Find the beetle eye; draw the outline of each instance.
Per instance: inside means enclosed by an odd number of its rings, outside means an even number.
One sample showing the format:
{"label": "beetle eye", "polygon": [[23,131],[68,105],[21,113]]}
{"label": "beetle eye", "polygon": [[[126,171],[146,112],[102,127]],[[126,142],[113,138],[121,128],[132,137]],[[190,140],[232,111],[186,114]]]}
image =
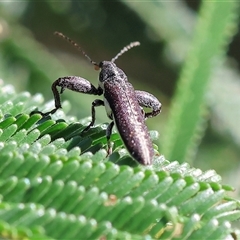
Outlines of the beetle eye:
{"label": "beetle eye", "polygon": [[103,82],[104,80],[104,76],[102,72],[100,72],[99,77],[99,81]]}

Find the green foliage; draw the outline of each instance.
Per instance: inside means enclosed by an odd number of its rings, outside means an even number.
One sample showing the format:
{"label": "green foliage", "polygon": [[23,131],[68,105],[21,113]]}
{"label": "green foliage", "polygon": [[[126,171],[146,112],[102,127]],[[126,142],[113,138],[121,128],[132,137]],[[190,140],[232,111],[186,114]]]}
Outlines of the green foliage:
{"label": "green foliage", "polygon": [[39,96],[31,97],[29,93],[16,94],[11,86],[2,86],[0,102],[2,120],[0,124],[0,191],[1,195],[0,214],[0,236],[9,239],[17,238],[34,239],[97,239],[101,238],[112,239],[148,239],[157,238],[180,239],[191,239],[201,237],[201,239],[222,239],[238,233],[229,223],[240,218],[239,202],[227,196],[227,192],[232,190],[230,186],[225,186],[220,183],[221,179],[214,171],[208,171],[204,173],[198,169],[190,168],[188,164],[181,164],[165,160],[163,156],[156,156],[153,166],[147,167],[139,166],[131,167],[126,165],[136,165],[123,149],[123,145],[117,133],[113,134],[113,139],[116,151],[110,157],[106,157],[106,150],[105,125],[96,126],[86,133],[82,133],[83,125],[79,123],[68,124],[68,119],[65,115],[61,120],[42,119],[39,114],[27,115],[37,106],[42,106],[37,103]]}
{"label": "green foliage", "polygon": [[[233,136],[235,141],[239,144],[239,128],[233,125],[233,120],[239,111],[237,105],[240,105],[238,94],[230,94],[225,97],[221,96],[223,92],[235,92],[230,74],[225,78],[221,76],[223,71],[231,72],[228,66],[223,64],[225,55],[228,49],[228,46],[237,29],[239,14],[239,2],[235,1],[229,2],[207,1],[202,1],[201,8],[197,19],[190,15],[186,15],[186,10],[182,2],[154,2],[147,4],[139,4],[133,1],[123,1],[143,18],[158,36],[162,37],[166,42],[167,48],[166,53],[169,55],[174,55],[175,63],[179,61],[183,61],[185,53],[188,48],[188,53],[177,85],[168,120],[161,149],[169,159],[177,159],[182,162],[191,160],[205,131],[206,125],[208,118],[207,107],[211,106],[214,110],[218,106],[217,113],[217,117],[221,119],[225,124],[224,128]],[[184,29],[189,23],[197,21],[196,29]],[[227,114],[222,114],[223,105],[229,110]],[[158,16],[159,21],[155,21],[154,17],[149,18],[149,15]],[[211,85],[210,99],[206,97]],[[239,84],[236,80],[235,87],[240,88]],[[189,31],[196,32],[193,36]],[[218,72],[217,79],[215,73]],[[193,38],[192,43],[189,41]],[[207,104],[206,100],[210,100]],[[178,8],[177,12],[174,10]]]}
{"label": "green foliage", "polygon": [[206,93],[211,74],[218,65],[218,62],[223,60],[224,54],[227,50],[227,44],[235,32],[237,25],[236,18],[238,13],[237,2],[233,2],[230,4],[226,4],[226,2],[215,2],[203,1],[197,26],[191,50],[188,56],[177,86],[177,91],[173,100],[173,105],[170,114],[170,119],[165,136],[167,136],[164,142],[163,150],[167,156],[172,159],[177,159],[182,162],[187,159],[187,155],[192,154],[197,143],[196,138],[198,138],[205,127],[206,116]]}
{"label": "green foliage", "polygon": [[[193,13],[185,6],[183,1],[161,1],[139,2],[122,0],[122,4],[114,1],[114,11],[109,10],[107,2],[103,1],[95,2],[69,1],[65,4],[45,2],[24,2],[6,5],[0,2],[0,77],[14,83],[19,88],[43,93],[52,98],[50,85],[57,77],[72,74],[73,61],[66,57],[67,73],[61,63],[32,36],[52,39],[52,32],[56,30],[62,31],[74,39],[79,36],[82,41],[77,41],[89,53],[85,45],[89,44],[94,60],[106,56],[102,48],[113,49],[110,43],[115,43],[121,47],[120,42],[124,37],[124,44],[130,39],[142,41],[142,47],[146,46],[152,62],[149,62],[146,56],[140,60],[140,55],[128,61],[119,62],[124,71],[129,64],[128,72],[139,72],[138,79],[142,78],[150,85],[147,78],[161,72],[157,58],[160,39],[164,42],[165,57],[174,69],[186,59],[178,83],[165,133],[161,133],[162,154],[166,155],[169,161],[159,154],[157,146],[154,146],[156,154],[153,166],[147,167],[139,166],[129,157],[118,134],[115,131],[111,138],[114,143],[114,153],[107,158],[106,149],[105,124],[97,125],[87,132],[81,133],[89,118],[82,119],[77,123],[77,118],[89,115],[89,108],[85,103],[86,99],[73,93],[64,95],[73,103],[77,117],[69,117],[60,111],[50,117],[42,119],[38,114],[30,116],[30,112],[38,108],[46,112],[52,108],[52,102],[44,105],[42,95],[31,96],[28,92],[16,94],[13,86],[2,84],[0,91],[0,238],[7,239],[154,239],[233,239],[240,237],[239,220],[240,216],[239,201],[231,197],[229,193],[234,188],[222,184],[220,176],[213,170],[203,172],[199,169],[191,167],[185,161],[194,159],[189,156],[196,152],[198,143],[203,136],[208,116],[206,107],[210,107],[212,113],[223,123],[219,128],[219,132],[230,133],[235,144],[239,147],[239,74],[234,67],[227,64],[225,57],[228,44],[236,31],[239,13],[239,2],[202,1],[199,15]],[[92,74],[85,60],[77,62],[76,73],[93,80],[97,75]],[[63,102],[63,109],[66,114],[70,107],[69,102]],[[159,121],[165,117],[167,103],[163,101],[163,113]],[[83,31],[85,23],[87,29],[93,29],[95,36]],[[152,140],[157,142],[158,132],[151,131]],[[104,18],[109,32],[100,28]],[[79,20],[79,15],[93,22],[92,26],[88,25],[84,19]],[[137,13],[142,22],[137,22],[133,12]],[[165,75],[161,75],[161,90]],[[44,18],[35,20],[35,16],[44,16]],[[34,21],[40,25],[40,30],[34,25]],[[119,23],[119,17],[127,20]],[[62,23],[58,26],[54,25],[54,21]],[[128,31],[139,35],[127,35]],[[231,154],[227,154],[227,160],[231,160]],[[197,21],[196,30],[192,29]],[[127,12],[123,7],[124,3],[127,7]],[[57,40],[51,50],[57,45]],[[152,67],[157,63],[157,68]],[[160,128],[158,123],[155,128]]]}
{"label": "green foliage", "polygon": [[[52,98],[49,86],[58,76],[73,75],[81,75],[96,84],[97,75],[88,64],[85,59],[81,61],[81,57],[70,59],[69,56],[61,58],[61,54],[57,55],[61,60],[62,64],[38,42],[46,43],[52,53],[63,49],[65,54],[66,42],[59,47],[62,41],[51,35],[56,30],[62,31],[79,43],[94,60],[110,59],[105,56],[112,56],[130,39],[142,41],[141,47],[132,55],[136,55],[136,59],[119,60],[118,64],[127,73],[132,83],[135,72],[137,81],[134,86],[141,89],[148,89],[156,95],[163,103],[163,109],[161,117],[149,120],[147,125],[160,131],[161,137],[157,143],[160,147],[161,151],[169,160],[190,161],[190,156],[197,154],[196,158],[191,157],[191,161],[196,161],[197,165],[208,168],[209,160],[218,158],[218,164],[212,163],[216,169],[223,165],[230,152],[232,164],[227,164],[224,168],[237,164],[239,151],[235,146],[239,147],[240,135],[238,124],[240,99],[238,94],[240,87],[238,79],[237,65],[231,64],[228,58],[224,59],[220,55],[225,55],[226,45],[236,31],[238,20],[238,0],[230,3],[202,1],[200,14],[194,12],[182,1],[139,2],[122,0],[121,3],[98,2],[91,3],[70,1],[66,5],[58,4],[31,2],[8,4],[0,3],[0,12],[4,21],[0,20],[1,29],[0,62],[1,77],[22,90],[26,89],[32,92],[42,92],[47,99]],[[186,53],[190,50],[192,56],[196,51],[199,55],[198,43],[206,38],[209,45],[219,47],[219,52],[208,46],[203,49],[201,57],[212,52],[211,58],[215,59],[212,65],[208,64],[207,69],[211,68],[211,72],[205,76],[196,75],[197,71],[204,68],[204,61],[200,61],[200,69],[188,67],[195,64],[190,55],[186,58]],[[185,64],[180,79],[186,79],[186,83],[181,80],[177,82],[178,89],[186,89],[186,94],[177,93],[174,98],[173,103],[168,110],[168,103],[162,94],[167,95],[164,91],[163,85],[174,86],[173,80],[169,81],[165,73],[164,64],[168,65],[169,71],[177,74],[180,64]],[[72,113],[81,118],[89,115],[89,106],[84,102],[92,97],[66,91],[64,95],[73,105]],[[209,146],[209,137],[219,133],[223,135],[217,135],[217,144]],[[99,110],[98,117],[99,122],[105,121],[105,115]],[[119,23],[119,14],[129,20],[121,21],[121,27],[115,28]],[[194,95],[195,101],[182,101],[189,95]],[[119,11],[111,11],[110,7],[116,6]],[[147,86],[136,85],[142,80]],[[87,17],[83,21],[79,21],[79,16]],[[198,77],[184,77],[183,73]],[[188,117],[190,108],[194,118]],[[198,39],[194,34],[199,34],[199,42],[191,39]],[[179,104],[183,107],[179,110],[174,106]],[[206,24],[200,24],[203,16]],[[190,84],[195,92],[191,94]],[[158,82],[150,82],[154,77]],[[204,136],[202,144],[199,149],[199,144]],[[145,55],[137,54],[143,50]],[[214,31],[208,31],[210,25]],[[69,108],[64,106],[64,113]],[[184,157],[175,157],[179,154]],[[41,19],[43,12],[45,17]],[[197,21],[197,29],[194,28]],[[206,71],[200,72],[206,75]],[[166,116],[170,110],[170,116]],[[210,117],[210,124],[207,122]],[[100,14],[102,18],[98,20]],[[210,36],[211,32],[214,36]]]}

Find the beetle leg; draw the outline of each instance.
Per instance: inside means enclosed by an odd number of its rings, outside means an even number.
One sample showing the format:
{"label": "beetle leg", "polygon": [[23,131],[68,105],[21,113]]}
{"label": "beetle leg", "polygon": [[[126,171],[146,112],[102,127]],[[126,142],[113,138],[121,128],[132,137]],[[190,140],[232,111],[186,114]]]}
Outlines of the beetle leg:
{"label": "beetle leg", "polygon": [[90,127],[94,125],[96,119],[95,116],[95,107],[102,106],[104,106],[104,101],[99,99],[97,99],[93,101],[92,104],[92,109],[91,111],[92,115],[92,119],[90,123],[83,131],[84,133],[84,131],[88,131],[90,128]]}
{"label": "beetle leg", "polygon": [[[76,76],[65,76],[67,77],[62,77],[57,79],[52,85],[52,91],[54,96],[55,104],[55,108],[48,112],[44,113],[40,111],[33,111],[32,114],[35,113],[39,113],[43,116],[47,116],[50,114],[54,114],[58,109],[62,107],[61,104],[60,94],[61,94],[62,94],[65,89],[67,89],[81,93],[96,95],[102,95],[103,91],[100,87],[97,88],[92,85],[89,81],[83,78]],[[60,93],[59,92],[57,88],[58,87],[60,87]]]}
{"label": "beetle leg", "polygon": [[108,149],[107,148],[107,153],[109,156],[112,152],[112,148],[111,144],[110,139],[112,132],[112,130],[114,125],[114,121],[112,121],[108,126],[106,130],[107,143]]}
{"label": "beetle leg", "polygon": [[161,104],[157,98],[151,94],[147,92],[143,91],[135,90],[135,92],[138,102],[141,107],[145,107],[150,108],[153,110],[150,112],[145,113],[145,119],[153,117],[158,115],[161,111]]}

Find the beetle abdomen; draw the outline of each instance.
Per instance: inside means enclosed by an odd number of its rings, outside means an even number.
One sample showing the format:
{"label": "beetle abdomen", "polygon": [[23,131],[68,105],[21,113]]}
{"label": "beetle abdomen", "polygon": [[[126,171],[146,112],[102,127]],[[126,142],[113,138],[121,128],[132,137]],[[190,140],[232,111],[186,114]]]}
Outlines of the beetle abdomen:
{"label": "beetle abdomen", "polygon": [[111,109],[113,118],[119,133],[127,149],[132,156],[134,158],[140,163],[144,165],[148,165],[152,163],[152,159],[154,155],[153,147],[147,127],[145,123],[144,115],[136,97],[134,89],[130,83],[120,79],[115,81],[106,81],[104,84],[104,96],[108,103]]}

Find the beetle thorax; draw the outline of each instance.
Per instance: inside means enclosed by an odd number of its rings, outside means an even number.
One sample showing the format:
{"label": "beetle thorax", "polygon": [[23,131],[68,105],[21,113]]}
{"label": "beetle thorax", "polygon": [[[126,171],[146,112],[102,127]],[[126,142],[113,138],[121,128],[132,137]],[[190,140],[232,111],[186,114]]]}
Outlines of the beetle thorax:
{"label": "beetle thorax", "polygon": [[125,74],[121,69],[117,67],[115,63],[110,61],[102,61],[99,65],[101,69],[101,71],[99,75],[99,84],[102,89],[104,89],[104,82],[107,81],[117,81],[118,79],[127,80],[127,78]]}

